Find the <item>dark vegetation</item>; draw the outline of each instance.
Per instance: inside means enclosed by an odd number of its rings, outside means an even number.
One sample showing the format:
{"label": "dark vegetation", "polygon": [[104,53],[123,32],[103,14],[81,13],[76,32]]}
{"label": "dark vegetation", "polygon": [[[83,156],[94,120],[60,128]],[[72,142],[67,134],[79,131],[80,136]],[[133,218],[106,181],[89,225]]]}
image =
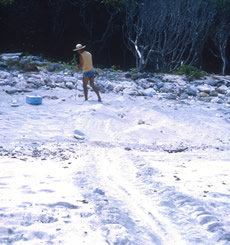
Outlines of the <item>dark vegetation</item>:
{"label": "dark vegetation", "polygon": [[111,0],[5,0],[0,0],[0,25],[1,31],[0,52],[24,52],[66,62],[70,62],[76,59],[72,50],[77,43],[86,44],[89,51],[93,52],[95,65],[105,67],[113,66],[123,69],[134,68],[138,71],[149,70],[153,72],[170,72],[186,69],[190,66],[192,71],[196,68],[209,72],[225,74],[230,74],[230,0]]}
{"label": "dark vegetation", "polygon": [[174,74],[181,75],[185,75],[188,79],[192,80],[194,79],[198,79],[204,77],[208,75],[207,73],[197,68],[197,67],[185,65],[183,65],[181,66],[173,72]]}

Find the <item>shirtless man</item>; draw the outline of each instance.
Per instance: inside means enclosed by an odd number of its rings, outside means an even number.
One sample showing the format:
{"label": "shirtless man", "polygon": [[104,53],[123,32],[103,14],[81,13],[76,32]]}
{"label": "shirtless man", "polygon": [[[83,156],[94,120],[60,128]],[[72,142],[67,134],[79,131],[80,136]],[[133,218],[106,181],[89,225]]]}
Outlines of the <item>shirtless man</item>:
{"label": "shirtless man", "polygon": [[72,51],[77,51],[79,55],[80,61],[80,63],[77,68],[78,72],[81,68],[83,71],[83,85],[85,100],[86,102],[88,99],[88,87],[87,89],[88,81],[89,81],[92,88],[97,95],[99,103],[100,101],[101,103],[101,98],[98,89],[95,87],[94,82],[94,77],[95,71],[93,65],[91,52],[85,51],[85,47],[87,46],[82,46],[81,44],[77,44],[75,49]]}

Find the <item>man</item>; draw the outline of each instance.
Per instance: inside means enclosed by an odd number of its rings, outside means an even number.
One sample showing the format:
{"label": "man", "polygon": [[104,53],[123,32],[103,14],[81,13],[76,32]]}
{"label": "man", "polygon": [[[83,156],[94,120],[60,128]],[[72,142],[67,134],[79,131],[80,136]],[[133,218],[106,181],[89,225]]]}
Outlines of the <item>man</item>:
{"label": "man", "polygon": [[87,46],[82,46],[81,44],[77,44],[75,49],[72,51],[77,51],[79,55],[80,61],[80,63],[77,68],[78,72],[81,68],[83,71],[83,85],[85,101],[89,100],[88,99],[88,91],[87,84],[88,86],[88,81],[90,81],[90,85],[98,97],[98,101],[101,102],[101,98],[99,92],[95,86],[94,83],[94,75],[95,73],[92,60],[92,56],[90,52],[85,51],[85,47]]}

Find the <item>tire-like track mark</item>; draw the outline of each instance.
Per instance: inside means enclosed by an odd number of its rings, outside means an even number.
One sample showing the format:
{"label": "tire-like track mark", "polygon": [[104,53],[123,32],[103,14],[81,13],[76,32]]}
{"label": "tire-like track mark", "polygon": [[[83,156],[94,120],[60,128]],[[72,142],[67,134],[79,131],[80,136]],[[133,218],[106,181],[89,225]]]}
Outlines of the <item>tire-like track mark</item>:
{"label": "tire-like track mark", "polygon": [[147,161],[142,162],[132,155],[132,151],[128,152],[120,148],[102,148],[95,150],[92,146],[86,148],[79,161],[82,161],[82,170],[78,172],[75,180],[77,185],[81,186],[84,197],[95,205],[95,217],[94,222],[95,228],[99,226],[104,233],[105,239],[108,244],[181,244],[206,244],[213,245],[217,242],[220,244],[227,244],[228,234],[224,228],[224,224],[218,219],[218,215],[204,202],[179,192],[174,186],[168,186],[154,180],[154,176],[159,174],[158,170],[150,167],[150,165]]}

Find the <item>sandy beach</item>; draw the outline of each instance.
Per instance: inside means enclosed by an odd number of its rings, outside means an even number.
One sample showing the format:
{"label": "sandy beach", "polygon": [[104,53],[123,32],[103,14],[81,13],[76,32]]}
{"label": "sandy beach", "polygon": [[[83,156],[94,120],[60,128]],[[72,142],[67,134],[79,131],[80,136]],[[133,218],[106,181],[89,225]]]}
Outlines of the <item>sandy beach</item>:
{"label": "sandy beach", "polygon": [[[53,244],[74,245],[79,244],[96,245],[117,244],[147,245],[154,244],[162,245],[203,244],[211,245],[218,244],[230,244],[230,219],[229,212],[230,204],[229,169],[230,155],[230,125],[227,119],[229,108],[224,108],[220,105],[196,101],[188,103],[151,97],[136,97],[111,93],[103,94],[103,103],[96,102],[95,94],[91,93],[88,102],[83,102],[82,91],[78,89],[76,99],[74,90],[55,88],[48,91],[42,88],[32,92],[11,95],[1,92],[0,111],[0,162],[1,166],[0,183],[0,244],[30,245]],[[43,104],[35,106],[25,103],[26,94],[36,94],[43,97]],[[10,106],[13,100],[17,101],[18,107]]]}

